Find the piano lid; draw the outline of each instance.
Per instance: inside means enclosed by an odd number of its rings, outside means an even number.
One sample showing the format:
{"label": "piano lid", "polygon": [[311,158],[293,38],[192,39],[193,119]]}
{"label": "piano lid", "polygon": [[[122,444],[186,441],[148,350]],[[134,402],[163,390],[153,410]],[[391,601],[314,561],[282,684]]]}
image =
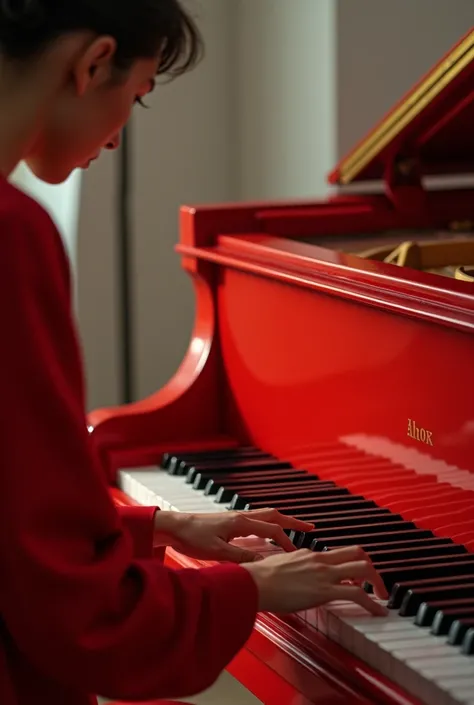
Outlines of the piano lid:
{"label": "piano lid", "polygon": [[444,175],[474,173],[474,27],[378,124],[336,167],[328,177],[329,183],[343,185],[358,181],[387,179],[394,167],[403,168],[414,164],[420,175]]}

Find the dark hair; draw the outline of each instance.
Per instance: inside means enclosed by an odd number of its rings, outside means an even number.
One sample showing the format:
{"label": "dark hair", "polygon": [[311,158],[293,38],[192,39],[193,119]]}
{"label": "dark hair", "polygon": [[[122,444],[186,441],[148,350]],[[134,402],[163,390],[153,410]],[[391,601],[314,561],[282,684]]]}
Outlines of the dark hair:
{"label": "dark hair", "polygon": [[50,42],[69,32],[84,30],[91,30],[99,35],[106,34],[115,38],[117,42],[115,61],[118,68],[127,69],[136,59],[162,56],[159,73],[174,76],[183,74],[200,60],[203,48],[201,36],[193,20],[181,5],[180,0],[0,0],[0,53],[11,59],[23,60],[33,57],[45,49]]}

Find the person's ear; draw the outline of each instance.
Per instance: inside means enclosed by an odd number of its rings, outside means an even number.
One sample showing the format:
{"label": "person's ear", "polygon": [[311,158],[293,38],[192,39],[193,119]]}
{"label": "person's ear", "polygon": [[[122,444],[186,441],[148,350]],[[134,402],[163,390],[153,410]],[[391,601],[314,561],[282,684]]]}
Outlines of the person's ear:
{"label": "person's ear", "polygon": [[114,67],[113,62],[117,46],[114,37],[102,36],[97,38],[85,48],[74,64],[73,72],[76,90],[79,96],[83,96],[87,91],[101,87],[110,81]]}

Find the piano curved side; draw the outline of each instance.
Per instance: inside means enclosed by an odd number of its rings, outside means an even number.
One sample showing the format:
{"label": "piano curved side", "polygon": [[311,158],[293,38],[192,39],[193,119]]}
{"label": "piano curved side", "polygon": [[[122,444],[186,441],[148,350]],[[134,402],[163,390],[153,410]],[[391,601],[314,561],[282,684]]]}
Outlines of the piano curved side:
{"label": "piano curved side", "polygon": [[220,379],[221,365],[218,352],[219,344],[216,328],[215,301],[211,267],[209,266],[192,273],[196,298],[196,317],[189,347],[184,359],[176,373],[164,387],[146,398],[133,403],[95,410],[88,417],[88,426],[92,443],[111,482],[118,466],[125,466],[130,462],[137,464],[156,462],[164,447],[182,446],[184,438],[195,447],[200,438],[213,439],[219,441]]}

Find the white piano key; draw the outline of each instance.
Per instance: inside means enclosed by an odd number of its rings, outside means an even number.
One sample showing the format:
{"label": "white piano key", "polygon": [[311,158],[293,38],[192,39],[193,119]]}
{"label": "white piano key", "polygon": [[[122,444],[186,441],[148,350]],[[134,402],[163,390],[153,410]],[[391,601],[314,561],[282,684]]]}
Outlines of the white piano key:
{"label": "white piano key", "polygon": [[471,694],[474,694],[474,668],[473,673],[469,675],[460,676],[456,678],[447,678],[435,679],[438,684],[448,691],[451,691],[458,687],[464,689],[471,688]]}
{"label": "white piano key", "polygon": [[452,696],[441,682],[435,681],[433,673],[427,674],[423,672],[423,667],[443,660],[444,670],[450,677],[467,677],[474,673],[474,661],[468,657],[461,661],[461,654],[453,647],[447,644],[445,637],[437,637],[430,634],[428,629],[418,627],[412,618],[405,618],[392,611],[387,617],[377,618],[370,616],[364,611],[355,614],[346,609],[329,607],[333,620],[337,618],[340,623],[337,629],[333,626],[327,633],[338,641],[342,646],[428,704],[452,705]]}
{"label": "white piano key", "polygon": [[452,649],[453,653],[450,657],[432,659],[426,654],[423,658],[412,660],[412,667],[417,669],[427,677],[432,679],[437,678],[439,679],[443,677],[449,678],[462,676],[463,677],[472,675],[474,667],[474,660],[471,658],[462,654],[453,645]]}
{"label": "white piano key", "polygon": [[449,695],[451,696],[452,702],[462,705],[468,705],[474,701],[472,688],[466,688],[456,687],[449,691]]}
{"label": "white piano key", "polygon": [[318,629],[319,617],[319,609],[317,608],[312,608],[314,609],[310,609],[306,610],[306,621],[308,625],[316,629]]}
{"label": "white piano key", "polygon": [[133,499],[141,504],[158,506],[162,510],[180,511],[193,513],[200,512],[221,512],[226,510],[228,505],[214,503],[215,496],[205,496],[203,490],[195,490],[191,484],[186,484],[184,476],[171,476],[155,467],[122,470],[118,473],[119,487]]}

